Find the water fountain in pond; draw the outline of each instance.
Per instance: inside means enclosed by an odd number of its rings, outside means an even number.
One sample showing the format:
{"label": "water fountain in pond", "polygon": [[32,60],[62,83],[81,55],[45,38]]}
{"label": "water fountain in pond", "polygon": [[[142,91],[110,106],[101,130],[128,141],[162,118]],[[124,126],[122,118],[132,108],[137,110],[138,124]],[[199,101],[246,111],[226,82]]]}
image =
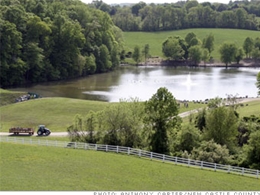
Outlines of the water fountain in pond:
{"label": "water fountain in pond", "polygon": [[190,71],[188,75],[187,74],[187,78],[186,81],[182,84],[189,87],[196,84],[197,83],[192,82],[191,77]]}

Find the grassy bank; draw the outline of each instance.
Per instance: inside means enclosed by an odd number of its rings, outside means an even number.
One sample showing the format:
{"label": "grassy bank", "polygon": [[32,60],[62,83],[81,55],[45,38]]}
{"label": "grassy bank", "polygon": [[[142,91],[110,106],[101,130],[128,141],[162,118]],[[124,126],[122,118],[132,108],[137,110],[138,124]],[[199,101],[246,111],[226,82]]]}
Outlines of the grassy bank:
{"label": "grassy bank", "polygon": [[252,191],[260,190],[260,183],[259,179],[224,173],[202,170],[194,168],[189,168],[177,165],[147,160],[125,155],[92,151],[77,150],[51,147],[42,146],[11,144],[13,143],[1,143],[0,151],[1,155],[0,166],[5,168],[1,169],[0,180],[0,190],[25,191],[33,190],[36,191],[48,190],[53,191],[60,191],[65,190],[69,191],[84,190],[88,191],[103,190],[200,190],[223,190],[227,191],[234,190],[254,190]]}
{"label": "grassy bank", "polygon": [[2,106],[10,104],[15,103],[15,100],[19,97],[26,94],[26,92],[17,92],[13,91],[5,90],[1,88],[0,89],[0,106]]}
{"label": "grassy bank", "polygon": [[213,33],[215,40],[214,45],[215,43],[215,48],[211,55],[217,60],[220,60],[219,48],[222,43],[226,41],[235,42],[237,45],[242,47],[244,40],[248,37],[256,38],[260,36],[258,31],[243,30],[231,29],[187,29],[183,30],[168,31],[158,32],[125,32],[123,33],[125,41],[126,47],[131,50],[138,44],[142,48],[145,44],[149,44],[150,48],[150,54],[153,56],[159,56],[163,57],[162,50],[162,42],[170,36],[176,36],[178,35],[184,38],[190,32],[194,32],[200,40],[203,40],[208,34]]}

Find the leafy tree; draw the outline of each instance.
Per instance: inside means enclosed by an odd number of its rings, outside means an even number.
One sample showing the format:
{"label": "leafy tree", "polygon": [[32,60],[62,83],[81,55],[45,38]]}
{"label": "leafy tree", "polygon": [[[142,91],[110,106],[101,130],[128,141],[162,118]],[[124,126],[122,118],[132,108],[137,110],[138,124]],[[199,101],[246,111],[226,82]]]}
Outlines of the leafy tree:
{"label": "leafy tree", "polygon": [[185,40],[189,48],[191,45],[191,43],[192,39],[196,37],[196,35],[192,32],[191,32],[187,34],[185,38]]}
{"label": "leafy tree", "polygon": [[85,142],[90,143],[97,143],[97,142],[99,139],[98,135],[95,131],[97,127],[97,118],[96,120],[97,115],[95,112],[91,111],[90,111],[87,115],[86,117],[81,117],[83,116],[77,114],[74,118],[73,125],[69,126],[67,130],[71,141]]}
{"label": "leafy tree", "polygon": [[156,93],[149,100],[145,102],[145,116],[144,121],[146,129],[146,133],[148,134],[149,145],[152,151],[158,153],[169,154],[170,150],[170,146],[169,141],[170,141],[170,137],[175,127],[177,127],[179,119],[177,115],[179,110],[178,105],[175,99],[171,93],[165,88],[159,88]]}
{"label": "leafy tree", "polygon": [[245,147],[244,151],[245,149],[246,156],[244,160],[247,165],[249,165],[250,168],[255,169],[260,169],[260,130],[258,130],[250,134],[249,141],[248,145],[243,146]]}
{"label": "leafy tree", "polygon": [[190,125],[186,126],[184,126],[182,130],[178,132],[177,137],[175,143],[175,148],[174,146],[175,151],[186,151],[190,154],[194,147],[195,148],[199,146],[200,138],[200,132],[194,127]]}
{"label": "leafy tree", "polygon": [[132,56],[132,57],[136,63],[137,65],[141,60],[141,54],[140,47],[139,46],[135,46],[134,49]]}
{"label": "leafy tree", "polygon": [[202,54],[201,47],[197,45],[193,46],[191,46],[188,51],[189,53],[189,57],[191,61],[194,61],[192,62],[196,65],[200,62],[202,58]]}
{"label": "leafy tree", "polygon": [[203,130],[206,126],[206,110],[204,107],[204,109],[199,111],[196,117],[195,122],[195,127],[199,129],[200,131],[204,131]]}
{"label": "leafy tree", "polygon": [[149,44],[146,44],[144,47],[143,51],[142,52],[145,58],[145,63],[146,61],[149,56],[149,52],[150,48],[149,49]]}
{"label": "leafy tree", "polygon": [[197,160],[215,163],[226,164],[230,163],[232,160],[232,156],[230,156],[229,151],[226,146],[223,146],[213,141],[215,140],[210,140],[208,141],[202,141],[199,147],[198,148],[194,148],[191,153],[191,158]]}
{"label": "leafy tree", "polygon": [[107,106],[99,115],[98,124],[99,128],[105,129],[102,134],[102,140],[103,144],[118,145],[130,147],[139,147],[142,145],[141,134],[140,130],[143,125],[142,119],[144,115],[143,112],[144,111],[143,104],[140,103],[138,99],[132,99],[128,100],[120,100],[120,103]]}
{"label": "leafy tree", "polygon": [[181,59],[183,58],[185,53],[179,42],[176,38],[169,37],[164,43],[163,41],[162,51],[165,56],[171,59],[172,59],[176,60]]}
{"label": "leafy tree", "polygon": [[226,64],[226,69],[228,65],[228,63],[230,63],[234,60],[235,56],[235,55],[237,52],[237,48],[235,44],[233,43],[229,43],[225,42],[227,43],[223,43],[220,47],[219,51],[221,56],[221,61]]}
{"label": "leafy tree", "polygon": [[238,48],[237,53],[236,51],[235,57],[234,57],[237,63],[238,65],[239,63],[243,58],[244,56],[244,53],[243,48]]}
{"label": "leafy tree", "polygon": [[82,75],[93,74],[97,71],[96,70],[97,66],[96,68],[95,56],[92,54],[90,56],[86,56],[86,62],[84,72],[84,74]]}
{"label": "leafy tree", "polygon": [[250,55],[254,47],[254,40],[252,38],[248,37],[247,37],[244,42],[243,44],[243,48],[245,52],[246,56],[246,57],[250,57]]}
{"label": "leafy tree", "polygon": [[110,54],[108,48],[104,45],[102,44],[100,47],[100,56],[99,56],[97,69],[101,72],[104,72],[109,70],[112,66]]}
{"label": "leafy tree", "polygon": [[260,49],[258,49],[257,47],[253,49],[251,55],[252,53],[252,57],[255,61],[256,63],[259,58],[260,60]]}
{"label": "leafy tree", "polygon": [[224,107],[220,107],[216,108],[207,113],[206,118],[206,124],[205,133],[204,135],[206,140],[210,140],[212,139],[217,143],[221,145],[226,145],[229,149],[233,149],[235,145],[238,125],[238,120],[233,110],[229,108]]}
{"label": "leafy tree", "polygon": [[205,62],[204,63],[208,62],[210,58],[210,54],[209,54],[208,50],[203,48],[202,51],[202,53],[201,60]]}
{"label": "leafy tree", "polygon": [[214,36],[211,32],[207,37],[203,39],[203,43],[202,45],[204,49],[205,47],[208,51],[210,56],[211,54],[214,49]]}

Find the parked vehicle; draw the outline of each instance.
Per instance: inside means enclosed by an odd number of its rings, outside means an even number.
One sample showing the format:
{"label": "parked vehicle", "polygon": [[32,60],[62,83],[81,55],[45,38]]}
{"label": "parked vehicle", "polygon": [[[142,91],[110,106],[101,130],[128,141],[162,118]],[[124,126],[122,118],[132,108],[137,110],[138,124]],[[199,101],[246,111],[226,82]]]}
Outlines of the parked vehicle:
{"label": "parked vehicle", "polygon": [[13,133],[15,135],[19,135],[21,133],[28,133],[29,135],[33,135],[34,133],[34,129],[33,128],[29,128],[17,127],[13,127],[9,129],[9,133]]}
{"label": "parked vehicle", "polygon": [[39,125],[38,131],[37,132],[38,136],[42,136],[43,135],[47,136],[51,134],[51,132],[47,127],[46,129],[45,125]]}

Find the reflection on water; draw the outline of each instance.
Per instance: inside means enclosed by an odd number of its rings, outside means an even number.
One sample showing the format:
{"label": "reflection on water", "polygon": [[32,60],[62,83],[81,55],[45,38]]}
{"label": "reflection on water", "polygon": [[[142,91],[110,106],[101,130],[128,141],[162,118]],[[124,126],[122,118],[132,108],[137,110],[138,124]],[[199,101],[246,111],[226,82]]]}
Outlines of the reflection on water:
{"label": "reflection on water", "polygon": [[219,68],[198,68],[180,67],[176,68],[172,67],[148,67],[123,67],[118,70],[113,72],[89,76],[89,77],[72,80],[68,81],[54,82],[39,84],[24,88],[16,88],[11,90],[33,91],[40,94],[44,97],[65,97],[83,99],[108,101],[113,102],[119,101],[120,98],[138,97],[142,100],[147,100],[161,87],[166,87],[177,99],[186,100],[203,100],[209,98],[220,97],[224,97],[228,94],[243,96],[256,97],[257,95],[257,89],[255,85],[256,80],[256,76],[260,69],[246,68],[235,68],[231,69]]}

